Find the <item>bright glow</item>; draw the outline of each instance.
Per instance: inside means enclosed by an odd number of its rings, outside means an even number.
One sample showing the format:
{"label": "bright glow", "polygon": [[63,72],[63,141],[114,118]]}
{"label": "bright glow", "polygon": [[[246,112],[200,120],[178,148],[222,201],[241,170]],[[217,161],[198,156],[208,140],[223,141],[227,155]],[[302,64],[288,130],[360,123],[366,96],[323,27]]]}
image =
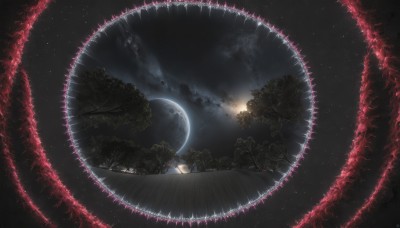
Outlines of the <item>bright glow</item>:
{"label": "bright glow", "polygon": [[240,100],[232,104],[227,105],[223,103],[222,106],[225,110],[233,116],[235,116],[241,112],[243,111],[247,111],[247,100]]}
{"label": "bright glow", "polygon": [[188,167],[186,166],[188,165],[182,164],[181,164],[177,166],[177,168],[179,172],[179,173],[184,174],[190,173],[190,171]]}
{"label": "bright glow", "polygon": [[247,107],[246,103],[241,103],[237,105],[234,107],[234,112],[237,114],[243,111],[247,111]]}

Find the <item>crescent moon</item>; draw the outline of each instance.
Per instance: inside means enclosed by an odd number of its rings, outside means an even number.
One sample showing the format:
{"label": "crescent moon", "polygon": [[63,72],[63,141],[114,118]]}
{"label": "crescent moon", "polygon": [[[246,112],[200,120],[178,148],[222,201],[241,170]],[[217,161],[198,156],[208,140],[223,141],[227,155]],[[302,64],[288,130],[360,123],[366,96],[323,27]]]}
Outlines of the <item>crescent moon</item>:
{"label": "crescent moon", "polygon": [[175,107],[176,107],[177,110],[181,112],[185,122],[186,130],[186,134],[185,139],[183,143],[179,149],[177,150],[176,154],[178,154],[183,150],[187,143],[189,139],[191,131],[190,121],[188,116],[185,110],[176,102],[172,100],[165,98],[154,98],[150,100],[161,100],[170,104]]}

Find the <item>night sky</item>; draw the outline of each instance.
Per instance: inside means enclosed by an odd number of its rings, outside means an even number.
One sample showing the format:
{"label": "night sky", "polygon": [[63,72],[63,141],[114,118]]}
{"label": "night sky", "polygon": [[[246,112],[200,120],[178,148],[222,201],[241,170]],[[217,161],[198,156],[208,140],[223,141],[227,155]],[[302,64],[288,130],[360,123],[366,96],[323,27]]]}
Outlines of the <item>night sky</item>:
{"label": "night sky", "polygon": [[[154,144],[163,141],[168,142],[179,155],[183,155],[190,149],[209,150],[214,158],[225,156],[233,158],[235,141],[239,138],[253,137],[259,145],[265,140],[271,141],[268,125],[255,124],[247,129],[240,127],[235,115],[245,109],[246,102],[252,98],[251,91],[262,87],[272,79],[277,79],[289,74],[299,78],[303,85],[301,101],[304,107],[299,114],[299,120],[284,125],[283,135],[288,151],[289,162],[281,162],[275,174],[263,174],[260,180],[255,179],[242,184],[249,186],[249,189],[233,187],[231,182],[222,182],[230,178],[230,172],[224,176],[216,174],[207,178],[197,176],[176,186],[196,184],[205,186],[212,185],[200,191],[207,194],[199,196],[187,193],[196,191],[189,188],[172,189],[173,183],[165,186],[159,180],[144,182],[140,188],[131,187],[139,185],[139,180],[127,186],[128,180],[118,183],[119,177],[94,169],[99,178],[104,178],[106,184],[119,195],[128,201],[156,211],[170,212],[174,216],[182,215],[189,217],[193,214],[198,216],[226,211],[257,197],[258,192],[263,193],[274,185],[274,178],[279,179],[282,173],[286,173],[295,160],[294,156],[301,153],[301,145],[307,140],[304,135],[308,132],[311,106],[310,88],[307,83],[308,77],[302,68],[303,62],[295,57],[297,53],[286,45],[284,40],[255,22],[222,10],[207,11],[196,6],[182,7],[173,6],[169,10],[163,8],[144,11],[141,15],[132,13],[96,33],[78,58],[76,66],[71,72],[72,77],[68,93],[68,105],[72,117],[80,113],[74,109],[74,98],[79,92],[80,74],[88,70],[103,69],[109,74],[125,82],[134,84],[150,101],[153,118],[149,128],[142,132],[138,132],[125,126],[117,131],[119,136],[150,148]],[[81,146],[89,138],[78,118],[72,118],[68,124],[74,124],[72,128],[77,147],[81,149],[81,155],[85,158],[92,149]],[[171,194],[194,202],[190,206],[174,201],[167,206],[154,203],[154,197],[146,201],[142,200],[156,187],[164,189],[157,193],[159,203],[164,199],[175,199]],[[105,127],[95,133],[111,136],[113,130]],[[213,193],[229,191],[232,196],[226,193],[213,197]],[[252,180],[251,173],[246,173],[247,179]],[[238,174],[235,183],[241,183]],[[174,183],[174,177],[168,177],[170,182]],[[181,107],[183,115],[176,112]],[[145,189],[146,194],[141,194],[141,189]],[[199,202],[208,202],[204,207]],[[220,189],[216,185],[226,186]]]}
{"label": "night sky", "polygon": [[[112,36],[98,42],[99,48],[93,48],[92,58],[84,58],[86,67],[104,67],[106,71],[122,80],[136,84],[149,97],[167,96],[177,102],[188,112],[194,132],[191,136],[193,146],[208,145],[216,151],[220,151],[218,146],[225,146],[224,139],[228,140],[237,135],[238,127],[233,124],[230,108],[247,99],[250,91],[269,79],[290,73],[298,75],[298,71],[289,60],[289,53],[278,41],[254,30],[250,23],[238,26],[230,21],[234,19],[225,20],[189,11],[187,16],[184,11],[176,12],[176,16],[165,20],[152,20],[152,15],[143,15],[142,22],[131,26],[123,23],[114,26]],[[316,132],[305,159],[290,181],[271,198],[254,210],[223,222],[207,224],[207,227],[286,227],[291,225],[316,203],[326,191],[343,165],[353,135],[363,57],[366,52],[365,45],[355,23],[336,1],[308,1],[273,0],[263,1],[234,2],[238,6],[263,17],[282,30],[301,48],[315,81],[318,110]],[[176,227],[162,223],[153,223],[116,205],[97,188],[82,171],[67,142],[62,111],[63,84],[73,58],[84,40],[96,29],[98,24],[125,9],[133,6],[132,0],[105,2],[84,0],[79,2],[57,1],[52,3],[39,19],[26,46],[23,63],[30,75],[40,134],[50,160],[64,182],[81,202],[92,212],[116,227]],[[350,199],[336,208],[336,216],[327,222],[327,227],[336,227],[348,218],[370,192],[377,178],[387,131],[385,94],[382,83],[377,76],[376,85],[382,97],[377,102],[380,127],[376,133],[376,145],[371,152],[366,169],[362,171],[360,179],[350,193]],[[32,196],[49,216],[65,227],[72,226],[61,208],[53,208],[54,202],[47,202],[43,189],[32,177],[28,163],[24,161],[23,151],[15,140],[22,178]],[[389,193],[384,197],[374,213],[365,220],[363,227],[396,227],[400,222],[397,216],[400,207],[399,198],[394,196],[389,186]],[[0,209],[10,212],[0,222],[0,227],[27,226],[33,223],[21,208],[17,206],[10,185],[1,183],[2,201],[6,202]],[[386,35],[398,43],[399,31],[395,25],[400,21],[398,8],[394,0],[379,4],[368,0],[366,6],[379,9],[378,19],[385,22]],[[3,1],[0,6],[11,17],[17,7],[15,2]],[[198,137],[205,132],[214,132],[206,137]],[[19,221],[21,216],[27,217],[26,221]],[[159,17],[166,17],[165,13],[160,12]],[[206,129],[209,125],[216,129]]]}
{"label": "night sky", "polygon": [[[132,13],[126,20],[122,19],[98,34],[94,41],[89,43],[84,53],[80,58],[75,74],[79,77],[80,73],[88,70],[105,69],[107,73],[125,82],[134,84],[148,99],[163,98],[173,100],[185,110],[190,120],[190,136],[186,146],[179,154],[185,153],[189,148],[202,149],[209,149],[215,157],[232,156],[236,139],[242,137],[252,136],[259,142],[266,139],[269,131],[267,126],[255,126],[245,130],[240,127],[235,115],[244,110],[247,101],[252,98],[251,91],[260,88],[270,80],[290,74],[303,80],[307,80],[299,64],[293,57],[293,52],[273,33],[251,21],[244,22],[244,18],[221,10],[213,12],[211,16],[206,9],[200,11],[199,7],[191,6],[187,11],[182,7],[171,7],[169,11],[163,9],[146,11],[140,16]],[[306,122],[311,116],[306,111],[310,105],[307,94],[310,89],[304,81],[304,110],[298,123],[287,126],[286,136],[292,155],[299,151],[298,143],[302,143],[307,129]],[[173,135],[177,135],[178,140],[183,137],[178,133],[174,133],[180,126],[179,121],[170,120],[175,125],[164,129],[154,129],[157,140],[139,136],[141,140],[157,143],[160,138],[165,140]],[[181,146],[176,146],[175,140],[167,140],[176,150]],[[69,95],[75,97],[76,93],[72,85]],[[126,136],[135,138],[134,131]],[[70,100],[71,107],[74,108],[74,100]]]}

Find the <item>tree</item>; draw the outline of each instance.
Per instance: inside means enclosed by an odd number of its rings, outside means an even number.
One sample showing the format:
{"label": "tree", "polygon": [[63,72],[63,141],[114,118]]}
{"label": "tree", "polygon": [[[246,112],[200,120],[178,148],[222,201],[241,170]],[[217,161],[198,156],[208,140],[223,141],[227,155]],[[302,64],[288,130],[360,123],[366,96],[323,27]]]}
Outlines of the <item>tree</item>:
{"label": "tree", "polygon": [[232,168],[232,160],[231,158],[227,156],[222,156],[224,157],[217,158],[215,164],[216,162],[216,168],[219,170],[228,170]]}
{"label": "tree", "polygon": [[168,166],[168,162],[173,159],[175,155],[175,151],[171,149],[170,145],[164,141],[163,141],[159,144],[155,144],[150,148],[149,153],[147,158],[154,162],[154,168],[152,173],[154,174],[158,173],[159,174],[163,173],[167,168]]}
{"label": "tree", "polygon": [[205,149],[198,151],[198,154],[196,164],[198,171],[203,172],[212,167],[212,164],[213,158],[209,150]]}
{"label": "tree", "polygon": [[243,111],[236,115],[239,124],[244,128],[249,127],[255,122],[267,125],[271,131],[272,141],[264,140],[262,144],[257,145],[254,139],[250,137],[243,139],[239,138],[235,145],[235,161],[240,167],[252,164],[259,170],[269,170],[273,172],[284,162],[290,162],[287,156],[287,148],[283,141],[283,137],[282,128],[286,123],[300,119],[303,109],[303,103],[302,99],[303,89],[303,82],[297,77],[291,75],[287,75],[281,78],[271,80],[260,89],[252,91],[252,99],[247,102],[247,111]]}
{"label": "tree", "polygon": [[283,162],[287,162],[290,163],[289,159],[287,157],[287,147],[282,141],[278,140],[274,142],[269,141],[265,140],[262,144],[257,145],[257,158],[260,163],[260,166],[261,170],[268,170],[272,172],[275,172]]}
{"label": "tree", "polygon": [[188,166],[190,170],[190,172],[193,172],[195,165],[195,164],[197,160],[197,151],[191,148],[189,151],[182,155],[182,159],[185,161]]}
{"label": "tree", "polygon": [[94,71],[87,71],[79,75],[76,81],[77,84],[75,89],[77,92],[75,99],[76,105],[75,116],[86,126],[95,128],[102,124],[106,124],[115,128],[124,125],[130,124],[134,130],[141,131],[145,129],[150,125],[151,117],[151,111],[149,103],[145,97],[136,87],[129,83],[125,83],[118,79],[109,75],[103,70],[96,70]]}
{"label": "tree", "polygon": [[112,169],[117,166],[123,166],[127,168],[132,168],[136,169],[138,173],[147,174],[160,174],[164,172],[168,166],[169,161],[175,157],[175,153],[165,141],[158,144],[154,144],[150,149],[141,146],[135,143],[131,140],[123,140],[115,137],[109,138],[99,136],[93,139],[92,140],[93,149],[89,160],[94,166],[104,166],[109,169]]}
{"label": "tree", "polygon": [[203,172],[212,167],[213,158],[209,150],[205,149],[201,150],[198,150],[191,148],[187,153],[182,156],[182,159],[185,161],[189,168],[191,172],[195,169],[193,168],[196,167],[199,172]]}
{"label": "tree", "polygon": [[91,154],[90,160],[94,164],[98,166],[102,165],[110,169],[114,167],[119,165],[123,165],[127,167],[135,167],[135,161],[138,161],[140,157],[140,146],[136,145],[133,141],[123,140],[113,137],[114,138],[97,137],[92,139],[94,147],[94,153]]}
{"label": "tree", "polygon": [[250,126],[254,120],[255,117],[254,116],[250,111],[240,111],[236,116],[237,119],[239,123],[242,128],[245,128]]}
{"label": "tree", "polygon": [[243,111],[236,115],[239,124],[243,127],[248,127],[255,121],[269,125],[272,130],[276,133],[281,129],[283,124],[300,118],[303,108],[302,96],[303,92],[303,83],[299,78],[291,75],[287,75],[281,78],[271,80],[260,89],[252,91],[252,99],[247,102],[247,111]]}
{"label": "tree", "polygon": [[240,167],[248,167],[253,164],[256,169],[261,170],[261,168],[257,160],[257,146],[255,140],[251,137],[245,138],[247,139],[238,138],[235,144],[234,157],[235,163]]}
{"label": "tree", "polygon": [[235,152],[234,156],[235,162],[239,167],[245,167],[254,166],[257,170],[261,171],[268,170],[272,172],[275,172],[283,162],[291,163],[287,157],[287,149],[285,144],[279,139],[275,139],[274,141],[270,141],[264,140],[262,144],[257,144],[255,140],[251,136],[246,139],[238,138],[235,145]]}

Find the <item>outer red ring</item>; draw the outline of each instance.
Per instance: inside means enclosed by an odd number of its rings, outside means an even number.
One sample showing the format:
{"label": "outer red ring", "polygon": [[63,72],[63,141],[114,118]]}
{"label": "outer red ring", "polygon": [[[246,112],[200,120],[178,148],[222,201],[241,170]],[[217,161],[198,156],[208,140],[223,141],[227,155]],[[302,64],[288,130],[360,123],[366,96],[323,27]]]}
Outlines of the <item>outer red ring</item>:
{"label": "outer red ring", "polygon": [[[378,61],[389,89],[390,99],[390,103],[392,110],[390,123],[389,148],[390,154],[387,159],[378,181],[373,191],[356,213],[345,225],[347,227],[352,227],[359,223],[366,211],[374,205],[377,197],[389,180],[396,162],[399,156],[400,140],[400,87],[399,72],[396,66],[397,61],[391,52],[389,46],[369,19],[368,13],[363,10],[360,0],[342,0],[341,2],[347,9],[356,22],[364,36],[366,42]],[[8,146],[7,121],[7,115],[10,99],[10,93],[15,75],[20,64],[24,46],[28,38],[30,31],[37,19],[51,1],[49,0],[38,0],[36,3],[26,8],[24,16],[18,25],[10,46],[6,52],[10,58],[2,60],[2,64],[5,70],[4,76],[0,78],[3,88],[0,92],[0,137],[2,144],[2,150],[8,167],[11,172],[11,179],[17,191],[28,207],[39,221],[46,225],[52,225],[51,221],[49,221],[26,193],[20,181],[15,167],[13,158]],[[79,215],[86,208],[74,199],[66,187],[62,186],[73,200],[68,203],[71,215]],[[50,188],[57,189],[58,177],[50,165],[48,171],[53,171],[55,175],[50,175],[46,176]],[[89,224],[103,226],[107,226],[88,212],[84,218]],[[35,141],[40,147],[40,140],[34,123],[29,128]],[[368,114],[361,124],[369,123],[372,119]],[[44,167],[49,165],[43,161],[35,161]],[[68,202],[65,195],[59,195],[61,200]],[[28,122],[34,122],[34,118],[32,114],[31,118],[27,118]],[[33,106],[28,107],[33,114]],[[310,217],[322,215],[318,213]],[[82,217],[78,218],[73,218],[81,221]],[[355,173],[358,170],[351,170]],[[360,120],[360,112],[358,117]],[[322,209],[326,209],[323,205]]]}
{"label": "outer red ring", "polygon": [[[3,88],[0,92],[0,138],[3,146],[2,150],[5,158],[7,169],[10,173],[10,179],[24,203],[33,213],[34,217],[45,226],[55,227],[54,223],[47,217],[43,213],[26,191],[20,180],[13,156],[10,150],[9,139],[7,128],[7,122],[10,103],[10,95],[12,88],[14,79],[21,62],[24,46],[28,39],[31,30],[38,17],[47,7],[51,0],[39,0],[32,5],[27,7],[23,14],[23,18],[18,22],[16,31],[12,35],[12,39],[9,48],[6,52],[8,57],[1,61],[5,70],[4,76],[0,78]],[[46,154],[41,144],[40,138],[38,134],[31,97],[29,83],[26,72],[21,70],[23,81],[23,91],[25,95],[24,106],[26,114],[25,120],[27,125],[21,125],[22,131],[26,132],[28,137],[26,142],[32,150],[35,159],[31,165],[37,167],[37,173],[40,178],[49,189],[53,197],[66,206],[68,212],[75,222],[92,227],[110,227],[90,213],[81,203],[76,200],[66,186],[63,184],[58,175],[47,159]]]}

